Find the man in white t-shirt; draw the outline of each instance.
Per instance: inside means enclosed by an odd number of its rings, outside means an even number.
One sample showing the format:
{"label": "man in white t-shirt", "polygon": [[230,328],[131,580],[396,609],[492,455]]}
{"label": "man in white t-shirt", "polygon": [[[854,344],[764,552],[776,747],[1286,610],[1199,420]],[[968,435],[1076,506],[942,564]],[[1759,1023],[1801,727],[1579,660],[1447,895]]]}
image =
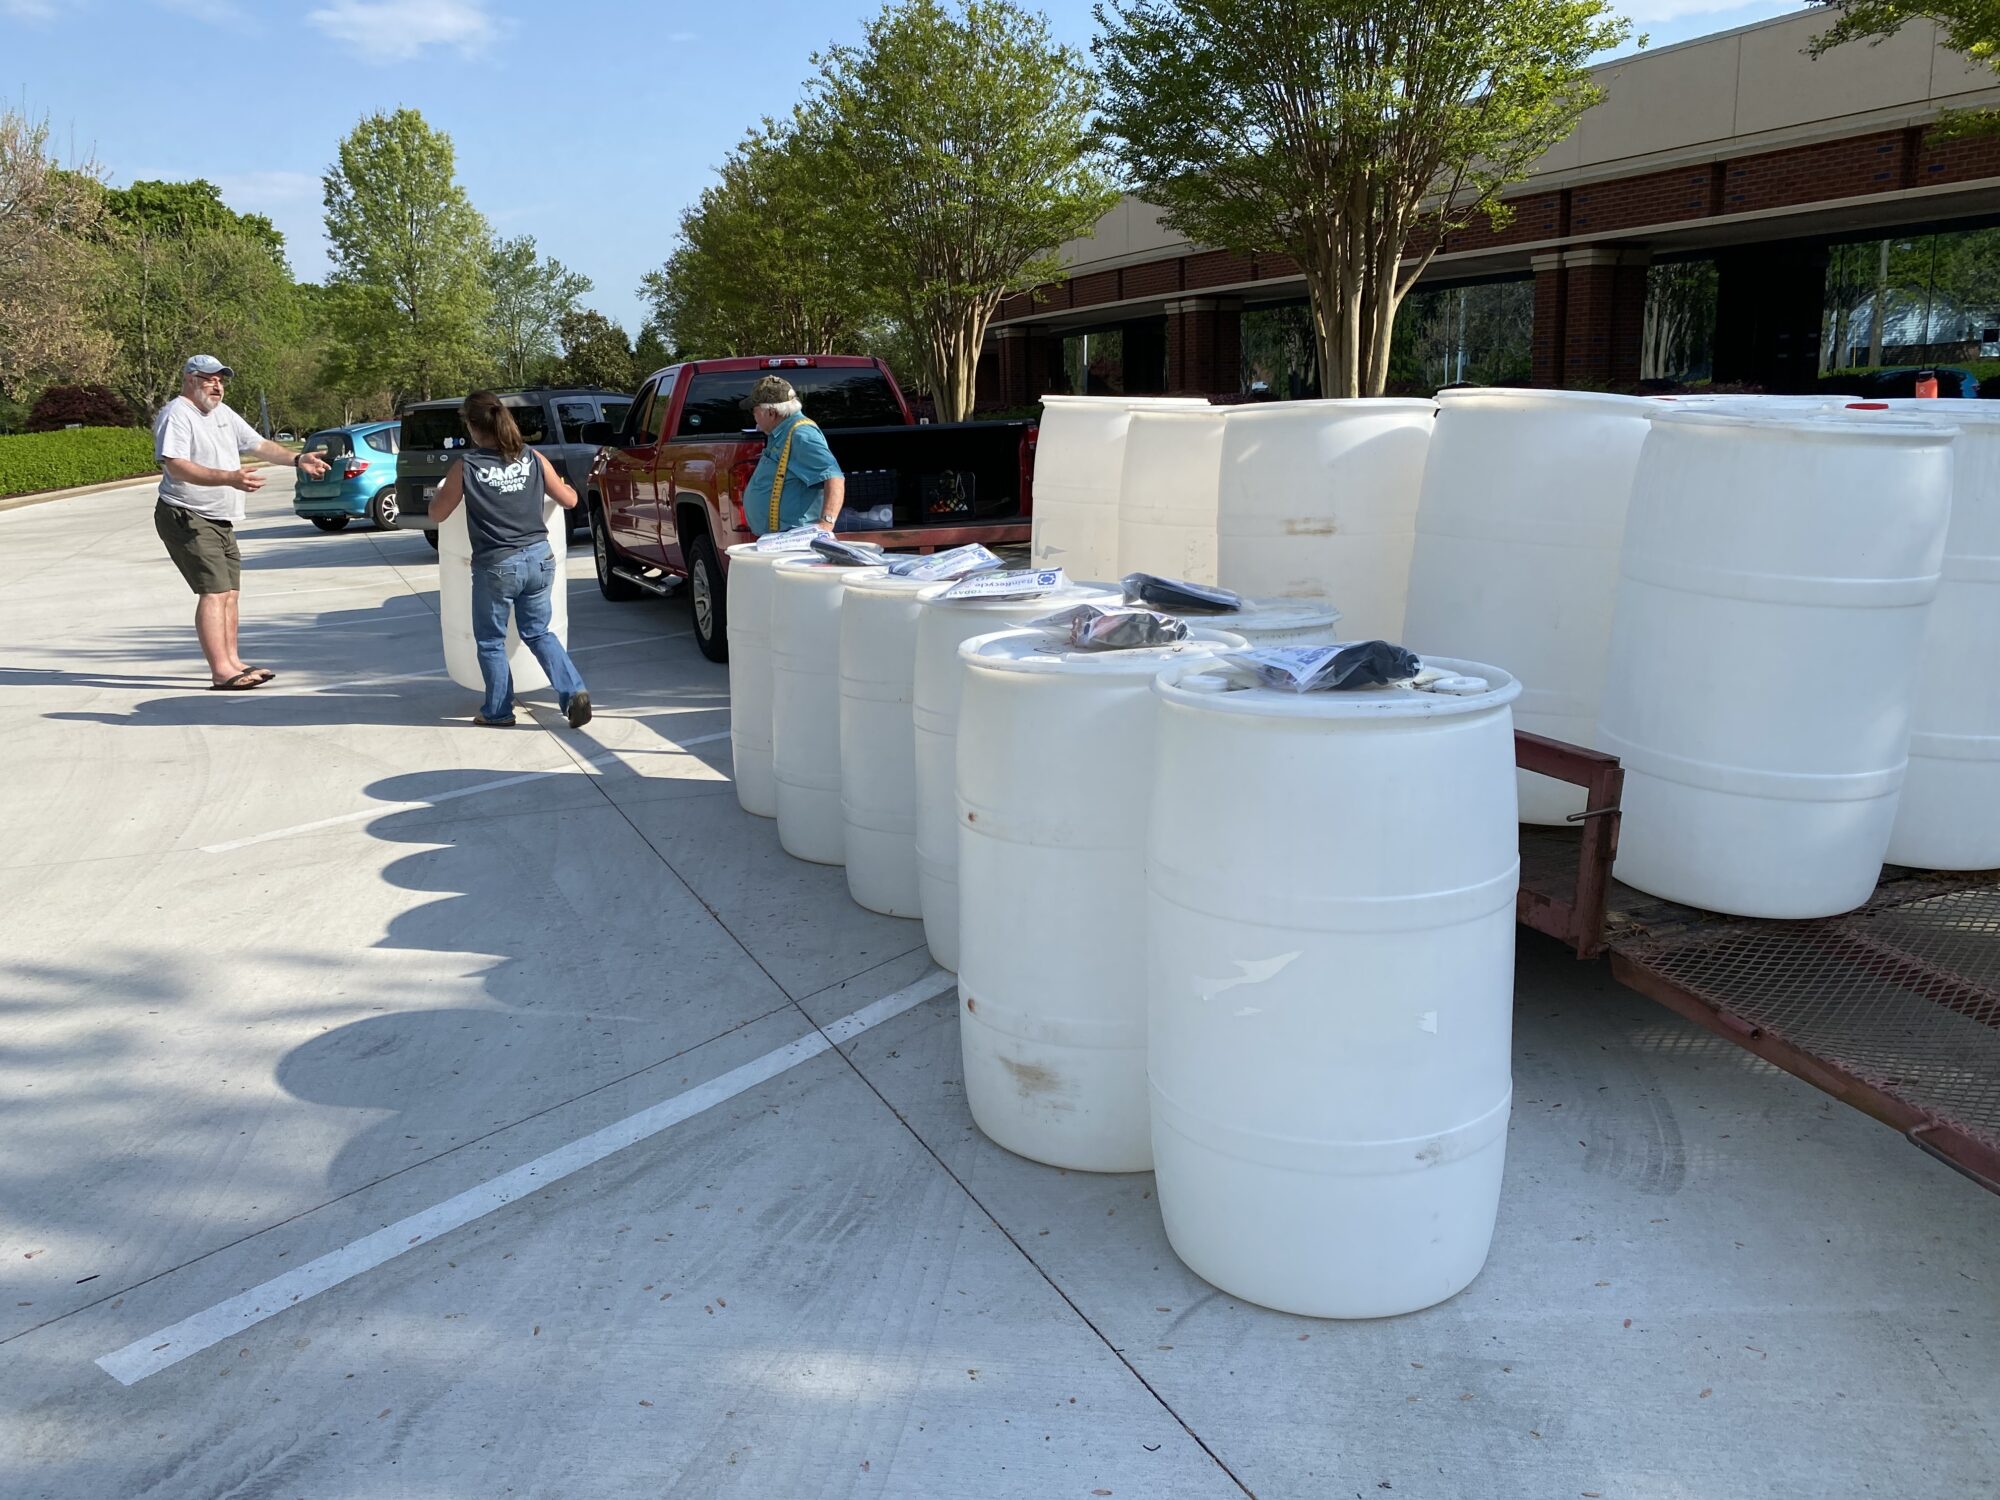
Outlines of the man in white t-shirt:
{"label": "man in white t-shirt", "polygon": [[265,484],[262,474],[242,467],[241,456],[250,452],[272,463],[291,465],[315,479],[327,471],[327,461],[314,454],[299,454],[265,439],[222,400],[226,381],[234,373],[211,355],[195,355],[183,367],[181,394],[161,409],[154,421],[155,453],[163,474],[155,512],[155,526],[170,556],[197,597],[196,630],[216,690],[241,691],[263,686],[276,675],[268,670],[248,668],[237,653],[240,556],[233,526],[245,517],[243,496]]}

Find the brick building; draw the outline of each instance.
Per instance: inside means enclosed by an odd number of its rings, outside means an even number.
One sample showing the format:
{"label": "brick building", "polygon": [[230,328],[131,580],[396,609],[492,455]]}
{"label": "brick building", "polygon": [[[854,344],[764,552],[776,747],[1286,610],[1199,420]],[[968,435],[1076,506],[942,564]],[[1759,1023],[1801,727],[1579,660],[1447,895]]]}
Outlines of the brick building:
{"label": "brick building", "polygon": [[[1713,377],[1781,390],[1806,388],[1817,370],[1824,269],[1830,244],[1909,231],[2000,222],[2000,137],[1939,140],[1934,124],[1945,110],[2000,106],[1994,73],[1941,46],[1931,22],[1914,23],[1880,46],[1850,45],[1813,61],[1803,51],[1827,20],[1814,10],[1602,64],[1592,76],[1607,95],[1507,198],[1513,218],[1498,232],[1481,222],[1451,235],[1419,283],[1424,289],[1533,277],[1532,379],[1539,385],[1628,386],[1637,381],[1649,266],[1657,259],[1712,255],[1718,273]],[[1064,361],[1064,340],[1116,332],[1122,352],[1123,389],[1221,395],[1242,388],[1241,318],[1245,308],[1296,301],[1306,294],[1295,263],[1281,255],[1239,256],[1190,244],[1163,228],[1149,205],[1127,197],[1087,237],[1061,247],[1068,277],[1008,300],[991,328],[979,371],[981,405],[1013,407],[1076,384]]]}

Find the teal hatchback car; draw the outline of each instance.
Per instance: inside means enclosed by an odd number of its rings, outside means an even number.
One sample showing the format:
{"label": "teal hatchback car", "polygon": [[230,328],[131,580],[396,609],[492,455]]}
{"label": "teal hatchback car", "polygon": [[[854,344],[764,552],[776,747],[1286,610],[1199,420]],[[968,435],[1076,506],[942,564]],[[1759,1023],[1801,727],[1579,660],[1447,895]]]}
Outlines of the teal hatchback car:
{"label": "teal hatchback car", "polygon": [[301,474],[295,484],[295,513],[325,532],[342,531],[351,520],[366,517],[378,529],[394,529],[398,513],[396,482],[401,423],[393,420],[357,424],[314,432],[304,440],[304,451],[321,453],[330,465],[322,478],[310,479]]}

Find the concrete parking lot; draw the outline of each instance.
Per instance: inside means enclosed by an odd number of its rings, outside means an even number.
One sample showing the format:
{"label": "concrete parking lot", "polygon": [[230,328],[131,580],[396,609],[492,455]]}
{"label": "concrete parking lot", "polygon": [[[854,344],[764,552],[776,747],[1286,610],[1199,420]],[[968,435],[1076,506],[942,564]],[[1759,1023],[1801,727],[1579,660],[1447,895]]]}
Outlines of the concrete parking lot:
{"label": "concrete parking lot", "polygon": [[1876,1125],[1522,935],[1508,1180],[1490,1263],[1466,1293],[1424,1314],[1363,1324],[1315,1323],[1234,1302],[1182,1269],[1162,1236],[1147,1176],[1066,1175],[1012,1157],[981,1139],[962,1106],[954,1000],[915,926],[853,907],[840,871],[790,861],[730,788],[726,673],[694,652],[684,603],[605,604],[581,554],[570,562],[572,639],[599,713],[571,732],[545,697],[513,732],[472,727],[473,696],[442,675],[433,554],[416,533],[322,535],[289,514],[289,474],[276,474],[245,525],[244,657],[282,675],[257,693],[205,693],[187,594],[155,540],[145,485],[0,513],[0,1434],[0,1494],[78,1500],[141,1497],[1265,1496],[1950,1497],[2000,1493],[2000,1203]]}

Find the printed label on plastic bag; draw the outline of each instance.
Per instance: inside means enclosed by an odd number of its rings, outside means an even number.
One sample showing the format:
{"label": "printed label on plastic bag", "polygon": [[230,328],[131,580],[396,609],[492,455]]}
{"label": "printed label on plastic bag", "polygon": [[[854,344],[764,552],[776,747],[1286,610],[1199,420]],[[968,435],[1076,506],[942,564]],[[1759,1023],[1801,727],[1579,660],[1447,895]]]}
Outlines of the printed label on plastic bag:
{"label": "printed label on plastic bag", "polygon": [[900,557],[888,564],[891,575],[923,582],[947,581],[999,569],[1004,566],[1002,558],[980,544],[969,544],[927,556]]}
{"label": "printed label on plastic bag", "polygon": [[823,534],[816,525],[807,525],[780,532],[771,532],[759,537],[754,544],[754,550],[761,553],[799,551],[810,550],[814,539]]}
{"label": "printed label on plastic bag", "polygon": [[937,596],[942,600],[998,600],[1037,597],[1060,592],[1070,587],[1064,571],[1058,568],[1026,571],[991,572],[962,579]]}

